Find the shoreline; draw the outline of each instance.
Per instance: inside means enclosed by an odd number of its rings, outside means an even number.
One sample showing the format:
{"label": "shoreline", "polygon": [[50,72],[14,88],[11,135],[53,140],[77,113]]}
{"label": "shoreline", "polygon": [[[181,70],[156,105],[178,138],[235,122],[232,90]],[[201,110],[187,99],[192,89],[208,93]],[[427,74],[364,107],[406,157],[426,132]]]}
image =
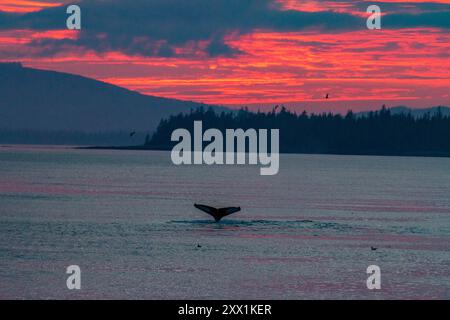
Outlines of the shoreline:
{"label": "shoreline", "polygon": [[[284,151],[279,154],[298,154],[321,155],[342,155],[365,156],[382,156],[405,157],[427,157],[446,158],[450,158],[450,152],[436,152],[432,151],[412,152],[402,152],[404,153],[396,152],[379,152],[375,151],[369,152],[308,152],[288,151]],[[136,145],[134,146],[96,146],[74,147],[74,149],[95,150],[107,150],[150,151],[171,151],[173,148],[166,146],[155,146],[151,147],[142,145]]]}

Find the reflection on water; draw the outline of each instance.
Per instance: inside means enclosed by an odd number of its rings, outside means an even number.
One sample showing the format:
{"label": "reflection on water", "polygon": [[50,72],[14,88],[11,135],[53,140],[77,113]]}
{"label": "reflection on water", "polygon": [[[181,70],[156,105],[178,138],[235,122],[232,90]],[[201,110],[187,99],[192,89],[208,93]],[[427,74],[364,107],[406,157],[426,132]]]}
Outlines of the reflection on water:
{"label": "reflection on water", "polygon": [[[250,166],[173,166],[167,152],[153,152],[76,150],[65,148],[35,148],[11,146],[0,151],[0,298],[156,298],[275,299],[336,298],[340,299],[419,298],[450,299],[450,159],[307,155],[282,155],[279,174],[275,176],[259,176],[258,168]],[[239,205],[243,210],[216,223],[207,215],[192,206],[196,201],[219,207]],[[72,264],[80,265],[82,272],[82,291],[67,291],[65,268]],[[371,264],[380,265],[382,272],[382,291],[366,290],[366,267]]]}

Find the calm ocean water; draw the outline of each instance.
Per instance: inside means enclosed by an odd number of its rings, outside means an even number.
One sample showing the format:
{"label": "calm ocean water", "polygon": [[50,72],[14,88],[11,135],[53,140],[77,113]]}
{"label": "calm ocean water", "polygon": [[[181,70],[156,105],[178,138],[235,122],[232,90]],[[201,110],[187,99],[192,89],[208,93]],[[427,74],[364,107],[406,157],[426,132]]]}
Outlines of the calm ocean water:
{"label": "calm ocean water", "polygon": [[[450,159],[435,158],[311,155],[281,155],[279,175],[260,176],[258,166],[172,166],[169,152],[83,150],[49,147],[8,146],[0,148],[0,298],[76,299],[80,298],[181,299],[354,299],[410,298],[429,299],[450,299]],[[205,214],[193,207],[194,202],[220,206],[240,206],[244,209],[216,224]],[[81,267],[81,290],[68,290],[66,286],[66,267],[74,264]],[[368,290],[366,268],[374,263],[381,268],[381,290]]]}

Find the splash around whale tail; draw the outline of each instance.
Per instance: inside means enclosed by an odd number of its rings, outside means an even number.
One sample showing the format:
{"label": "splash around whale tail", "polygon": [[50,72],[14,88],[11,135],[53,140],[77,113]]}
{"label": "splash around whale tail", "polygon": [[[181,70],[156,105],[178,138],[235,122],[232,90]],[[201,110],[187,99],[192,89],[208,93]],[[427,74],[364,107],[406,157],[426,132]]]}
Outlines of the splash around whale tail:
{"label": "splash around whale tail", "polygon": [[223,217],[230,215],[241,210],[241,207],[237,207],[215,208],[210,206],[199,204],[194,204],[194,207],[210,215],[214,218],[216,222],[220,221]]}

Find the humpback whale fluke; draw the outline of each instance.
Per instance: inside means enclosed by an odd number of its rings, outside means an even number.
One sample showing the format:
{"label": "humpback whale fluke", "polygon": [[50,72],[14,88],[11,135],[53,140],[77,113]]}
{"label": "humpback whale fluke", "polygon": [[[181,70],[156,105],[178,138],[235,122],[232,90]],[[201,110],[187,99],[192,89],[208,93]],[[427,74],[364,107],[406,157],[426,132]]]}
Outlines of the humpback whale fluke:
{"label": "humpback whale fluke", "polygon": [[217,222],[221,220],[224,217],[239,211],[242,209],[239,207],[233,207],[219,208],[219,209],[211,207],[206,205],[198,204],[193,204],[196,208],[205,212],[212,216],[215,220]]}

